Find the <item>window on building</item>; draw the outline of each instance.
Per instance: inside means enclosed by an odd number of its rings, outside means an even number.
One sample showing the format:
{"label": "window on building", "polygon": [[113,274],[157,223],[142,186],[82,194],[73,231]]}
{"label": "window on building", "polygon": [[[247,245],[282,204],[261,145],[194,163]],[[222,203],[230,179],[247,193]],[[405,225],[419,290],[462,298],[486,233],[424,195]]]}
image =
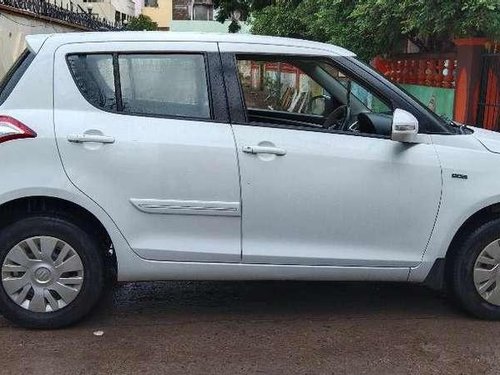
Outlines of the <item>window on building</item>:
{"label": "window on building", "polygon": [[213,13],[212,6],[208,4],[193,4],[193,12],[192,19],[195,20],[212,20],[212,15]]}
{"label": "window on building", "polygon": [[173,20],[190,20],[191,18],[191,10],[190,1],[192,0],[173,0]]}

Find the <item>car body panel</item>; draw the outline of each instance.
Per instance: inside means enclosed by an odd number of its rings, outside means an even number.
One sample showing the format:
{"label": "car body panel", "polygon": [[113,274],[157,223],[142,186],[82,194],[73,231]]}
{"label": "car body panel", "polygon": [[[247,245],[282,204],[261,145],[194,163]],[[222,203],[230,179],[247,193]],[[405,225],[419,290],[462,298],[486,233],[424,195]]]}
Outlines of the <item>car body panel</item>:
{"label": "car body panel", "polygon": [[[431,135],[432,144],[416,145],[415,150],[434,148],[421,164],[428,165],[437,157],[442,170],[443,193],[436,220],[425,221],[425,230],[408,240],[412,241],[433,229],[425,251],[418,245],[417,257],[411,252],[396,253],[395,248],[405,248],[405,244],[391,242],[381,234],[396,235],[406,222],[397,222],[395,229],[384,222],[396,218],[396,209],[382,215],[384,227],[378,238],[378,248],[386,242],[394,247],[371,265],[354,265],[352,256],[340,265],[284,264],[241,264],[241,215],[245,216],[245,199],[241,203],[237,168],[228,155],[236,156],[232,128],[227,124],[221,124],[214,132],[213,144],[226,159],[217,175],[202,174],[194,176],[199,181],[210,179],[213,187],[210,194],[191,186],[182,194],[165,194],[164,190],[146,191],[139,195],[108,191],[104,199],[93,197],[91,181],[123,184],[123,180],[113,177],[112,159],[105,160],[106,148],[97,149],[101,156],[89,161],[85,168],[95,174],[92,178],[75,175],[79,160],[72,166],[63,168],[55,136],[53,106],[64,116],[72,131],[85,130],[90,122],[103,120],[104,116],[84,100],[67,101],[65,96],[76,98],[79,93],[67,71],[53,79],[54,62],[57,74],[64,71],[65,63],[58,52],[74,50],[110,51],[113,42],[121,46],[130,42],[136,50],[153,49],[169,49],[170,42],[193,43],[218,43],[227,50],[245,52],[264,51],[303,54],[330,56],[355,56],[351,52],[329,45],[292,39],[266,37],[192,34],[123,32],[119,33],[73,33],[61,35],[40,35],[27,38],[28,46],[38,55],[7,100],[0,106],[0,114],[13,116],[37,132],[37,138],[7,142],[0,146],[2,183],[0,187],[0,205],[20,198],[45,196],[73,202],[94,215],[107,230],[115,248],[118,266],[118,279],[122,281],[147,280],[242,280],[263,279],[424,281],[436,259],[444,257],[456,232],[469,217],[483,208],[500,202],[500,182],[496,174],[500,156],[489,151],[497,151],[498,135],[476,129],[472,135]],[[256,211],[253,225],[260,226],[262,233],[271,230],[264,225],[297,227],[299,217],[289,217],[289,212],[310,214],[306,195],[301,192],[298,209],[297,202],[290,202],[287,215],[273,215],[283,222],[276,222]],[[411,194],[423,200],[427,180],[419,180],[413,176],[410,183],[401,187],[392,201],[398,203],[400,208],[412,209],[430,217],[436,214],[437,208],[429,213],[428,206],[413,207]],[[119,152],[132,171],[143,173],[143,165],[131,157],[129,147],[140,147],[133,143],[144,137],[145,132],[124,132],[128,146]],[[178,132],[168,142],[186,147],[186,137],[194,137],[197,130],[206,129],[206,123],[198,122],[188,127],[177,121]],[[163,222],[153,224],[155,231],[166,230],[159,244],[153,239],[140,239],[141,233],[152,234],[146,224],[134,219],[134,215],[143,215]],[[384,186],[388,186],[388,176],[393,175],[401,182],[406,172],[402,169],[385,169],[381,163],[376,175]],[[172,206],[182,206],[195,215],[155,214],[141,211],[134,203],[146,204],[143,209],[172,211]],[[192,250],[189,262],[175,260],[176,252],[164,253],[164,241],[171,244],[170,249]],[[142,129],[144,125],[137,119],[125,119],[123,115],[105,113],[123,127],[124,123]],[[271,163],[261,162],[259,168],[249,166],[254,172],[273,178],[280,176],[272,173]],[[199,207],[207,209],[231,208],[231,215],[198,215]],[[325,188],[320,196],[313,196],[313,203],[326,215],[326,210],[321,205],[328,201]],[[265,199],[283,200],[287,193],[279,197],[277,188],[256,204],[266,209]],[[121,195],[121,204],[113,208],[105,207],[114,194]],[[152,120],[147,121],[157,128],[156,136],[173,135]],[[142,257],[154,257],[159,253],[171,257],[173,261],[147,260]],[[294,171],[289,169],[279,186],[287,185],[285,181],[293,181]],[[373,260],[375,251],[360,254],[358,260]],[[313,176],[306,163],[299,168],[303,171],[301,178]],[[318,246],[314,258],[324,260],[323,246]],[[349,199],[362,213],[361,203],[354,203],[355,192],[348,192]],[[178,148],[165,154],[181,160]],[[124,228],[138,236],[129,243]],[[351,228],[336,218],[341,227],[352,235]],[[64,134],[57,132],[59,146],[65,142]],[[361,137],[356,142],[368,146],[371,141]],[[453,174],[468,175],[468,180],[453,178]],[[248,138],[246,134],[241,140],[261,141],[265,138]],[[419,231],[415,220],[410,219],[408,225]],[[64,81],[68,86],[60,94],[59,87]],[[241,135],[243,126],[235,125],[236,133]],[[344,175],[348,177],[347,164],[341,166]],[[405,148],[395,142],[389,149]],[[361,227],[375,232],[374,228],[364,223]],[[224,243],[228,244],[226,252],[218,252]],[[165,178],[158,172],[152,171],[156,179]],[[291,246],[304,246],[295,238]],[[282,140],[281,135],[271,138],[274,143]],[[372,159],[379,155],[376,150],[370,150]],[[361,192],[369,191],[370,185],[360,187]],[[325,230],[322,242],[332,234]],[[61,156],[67,154],[66,146],[61,147]],[[370,212],[379,212],[377,207],[369,206]],[[430,185],[436,186],[434,171]],[[185,178],[178,169],[173,175]],[[79,185],[80,189],[73,185],[68,175]],[[389,195],[385,191],[383,201],[389,201]],[[191,142],[192,148],[200,146],[199,142]],[[57,91],[55,104],[53,88],[54,83]],[[282,262],[298,261],[293,257]],[[122,213],[118,216],[112,211],[116,209]],[[310,153],[317,156],[319,152],[315,149]],[[438,193],[432,192],[433,203]],[[276,201],[269,208],[277,209]],[[214,207],[213,202],[223,203]],[[354,211],[346,214],[354,216]]]}
{"label": "car body panel", "polygon": [[[242,178],[243,224],[243,262],[251,263],[365,266],[415,266],[419,264],[431,234],[441,197],[441,170],[433,145],[429,144],[410,145],[379,138],[265,127],[235,125],[234,130],[238,148]],[[264,144],[286,149],[286,156],[252,155],[242,151],[244,147]]]}
{"label": "car body panel", "polygon": [[[422,281],[431,268],[437,258],[444,258],[455,235],[462,225],[474,214],[487,207],[500,202],[500,180],[496,172],[500,161],[500,155],[491,152],[478,141],[477,133],[450,136],[440,135],[432,135],[432,139],[439,157],[442,168],[443,180],[443,197],[434,231],[427,249],[422,259],[422,265],[411,271],[410,281]],[[500,138],[500,134],[482,130],[480,133],[487,132],[490,138]]]}
{"label": "car body panel", "polygon": [[474,131],[473,136],[486,148],[490,151],[494,153],[500,153],[500,138],[496,132],[489,131],[484,129],[477,128],[473,128]]}
{"label": "car body panel", "polygon": [[176,32],[165,31],[153,32],[122,31],[120,32],[97,32],[75,33],[42,34],[32,35],[27,38],[27,42],[35,51],[40,49],[47,41],[49,45],[47,49],[57,49],[57,47],[65,44],[82,43],[92,43],[133,42],[145,43],[152,42],[179,42],[183,43],[188,42],[209,42],[253,45],[259,49],[269,45],[285,47],[314,49],[333,56],[356,56],[353,52],[341,47],[329,44],[290,38],[238,34],[206,33]]}

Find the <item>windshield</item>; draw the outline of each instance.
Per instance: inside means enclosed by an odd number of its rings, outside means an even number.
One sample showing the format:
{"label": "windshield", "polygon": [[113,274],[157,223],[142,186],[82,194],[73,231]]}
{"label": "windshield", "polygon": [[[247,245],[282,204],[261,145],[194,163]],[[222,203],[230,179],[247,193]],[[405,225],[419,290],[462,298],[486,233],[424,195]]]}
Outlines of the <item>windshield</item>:
{"label": "windshield", "polygon": [[342,72],[327,62],[320,62],[319,65],[321,69],[329,75],[329,78],[334,80],[343,88],[342,92],[342,96],[346,96],[349,91],[351,106],[354,100],[358,108],[359,112],[371,112],[391,114],[392,110],[389,102],[386,101],[375,94],[374,92]]}
{"label": "windshield", "polygon": [[433,111],[424,103],[417,97],[400,85],[389,80],[386,77],[376,70],[370,65],[366,63],[362,60],[358,58],[354,58],[357,62],[364,66],[367,70],[368,68],[372,74],[377,76],[382,79],[390,86],[391,85],[395,87],[419,104],[419,107],[437,121],[440,125],[445,127],[455,133],[457,132],[457,126],[454,122],[449,119],[444,118],[439,115]]}
{"label": "windshield", "polygon": [[411,97],[414,100],[420,103],[425,110],[434,118],[442,124],[453,131],[459,134],[468,134],[473,132],[472,129],[468,128],[463,124],[459,124],[455,122],[451,119],[445,115],[440,115],[431,109],[420,99],[407,90],[405,87],[397,83],[394,84],[407,95]]}

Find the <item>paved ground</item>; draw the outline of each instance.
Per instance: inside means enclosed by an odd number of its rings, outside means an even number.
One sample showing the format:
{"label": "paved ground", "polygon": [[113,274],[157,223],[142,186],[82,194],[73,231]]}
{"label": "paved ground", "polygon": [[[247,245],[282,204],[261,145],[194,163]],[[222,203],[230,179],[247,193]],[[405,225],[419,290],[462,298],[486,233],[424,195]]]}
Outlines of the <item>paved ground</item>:
{"label": "paved ground", "polygon": [[[147,374],[428,374],[500,374],[500,323],[477,321],[464,316],[439,295],[421,287],[401,284],[366,284],[279,282],[239,283],[166,283],[136,283],[122,285],[106,298],[92,317],[72,328],[56,331],[28,331],[14,327],[0,317],[0,373],[5,374]],[[105,331],[100,338],[92,333],[97,330]]]}

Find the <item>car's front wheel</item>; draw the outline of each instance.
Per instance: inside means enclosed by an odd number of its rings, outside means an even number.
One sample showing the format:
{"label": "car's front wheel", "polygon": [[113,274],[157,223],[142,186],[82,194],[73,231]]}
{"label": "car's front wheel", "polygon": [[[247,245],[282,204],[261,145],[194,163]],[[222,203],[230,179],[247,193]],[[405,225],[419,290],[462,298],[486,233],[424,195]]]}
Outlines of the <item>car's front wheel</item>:
{"label": "car's front wheel", "polygon": [[500,320],[500,219],[496,219],[481,226],[471,233],[459,246],[450,266],[450,278],[452,291],[457,300],[465,310],[479,318]]}
{"label": "car's front wheel", "polygon": [[19,220],[0,230],[0,263],[1,271],[0,294],[0,308],[3,315],[15,323],[28,328],[57,328],[69,325],[83,318],[97,302],[102,292],[104,284],[104,266],[101,249],[93,237],[69,220],[51,216],[37,216]]}

